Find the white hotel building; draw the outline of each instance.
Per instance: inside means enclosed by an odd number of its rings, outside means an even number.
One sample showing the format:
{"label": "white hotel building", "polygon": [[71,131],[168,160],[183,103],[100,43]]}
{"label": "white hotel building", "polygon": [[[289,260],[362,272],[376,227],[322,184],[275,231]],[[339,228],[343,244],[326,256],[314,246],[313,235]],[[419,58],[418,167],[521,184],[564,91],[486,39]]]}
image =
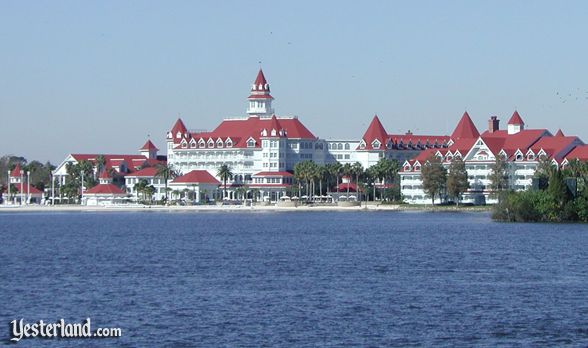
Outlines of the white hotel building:
{"label": "white hotel building", "polygon": [[213,131],[189,131],[182,120],[178,119],[167,134],[167,161],[183,174],[195,170],[206,170],[215,177],[219,167],[224,164],[228,164],[235,175],[230,182],[229,198],[234,197],[234,190],[243,185],[260,190],[262,196],[274,201],[285,194],[286,187],[292,184],[292,175],[294,167],[299,161],[311,160],[319,164],[338,162],[342,164],[360,162],[365,169],[372,166],[383,157],[394,158],[401,162],[412,157],[425,148],[441,148],[448,145],[449,137],[443,136],[417,136],[410,133],[402,135],[390,135],[384,129],[376,115],[363,137],[356,140],[325,140],[316,136],[295,116],[276,116],[272,104],[273,98],[270,93],[270,87],[261,68],[251,88],[246,116],[237,118],[226,118]]}
{"label": "white hotel building", "polygon": [[552,165],[563,168],[571,161],[577,159],[583,161],[588,160],[588,148],[578,136],[566,136],[559,129],[554,136],[546,129],[525,129],[525,123],[516,110],[508,122],[506,131],[499,129],[499,119],[493,115],[488,121],[488,129],[480,134],[467,112],[462,117],[451,136],[448,148],[439,149],[427,149],[412,159],[405,161],[400,173],[401,179],[401,190],[404,200],[409,203],[432,204],[431,199],[422,189],[421,169],[432,155],[439,158],[447,169],[453,159],[458,157],[464,160],[471,188],[463,195],[463,202],[477,204],[496,203],[496,198],[491,195],[489,176],[492,172],[492,167],[498,155],[506,161],[508,182],[509,188],[518,191],[527,189],[531,187],[533,178],[540,159],[549,160]]}

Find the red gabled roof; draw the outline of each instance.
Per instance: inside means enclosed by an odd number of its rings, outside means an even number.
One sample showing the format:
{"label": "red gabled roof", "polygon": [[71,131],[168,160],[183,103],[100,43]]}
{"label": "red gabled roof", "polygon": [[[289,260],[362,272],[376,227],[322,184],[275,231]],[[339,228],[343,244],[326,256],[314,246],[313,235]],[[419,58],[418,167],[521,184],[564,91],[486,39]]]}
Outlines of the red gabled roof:
{"label": "red gabled roof", "polygon": [[518,112],[518,111],[515,110],[508,122],[509,125],[524,125],[524,122]]}
{"label": "red gabled roof", "polygon": [[156,176],[158,169],[155,167],[148,167],[141,169],[132,173],[128,174],[127,177],[147,177],[151,178]]}
{"label": "red gabled roof", "polygon": [[263,176],[264,177],[271,176],[290,177],[293,175],[289,172],[285,171],[276,172],[262,171],[264,172],[259,172],[255,174],[252,175],[255,177],[259,177]]}
{"label": "red gabled roof", "polygon": [[142,150],[150,150],[148,151],[157,150],[155,151],[160,150],[150,141],[152,140],[147,140],[147,142],[139,149]]}
{"label": "red gabled roof", "polygon": [[588,159],[588,145],[581,145],[577,146],[564,157],[569,161],[577,159],[581,161],[587,161]]}
{"label": "red gabled roof", "polygon": [[84,194],[96,195],[101,194],[121,195],[125,195],[126,193],[116,186],[116,185],[108,183],[110,184],[99,184],[85,191]]}
{"label": "red gabled roof", "polygon": [[108,172],[108,170],[104,170],[100,173],[99,178],[100,179],[109,179],[111,178]]}
{"label": "red gabled roof", "polygon": [[[106,162],[105,165],[105,169],[109,169],[120,166],[124,162],[125,162],[130,172],[137,170],[135,169],[150,161],[143,155],[127,155],[109,154],[105,154],[101,156],[103,156]],[[88,161],[95,165],[96,163],[96,159],[100,154],[71,154],[74,160],[78,162],[83,161]]]}
{"label": "red gabled roof", "polygon": [[365,149],[369,150],[373,149],[372,144],[376,139],[380,142],[380,149],[384,149],[388,138],[388,135],[377,115],[374,115],[373,119],[367,129],[362,138],[365,143]]}
{"label": "red gabled roof", "polygon": [[174,183],[178,184],[180,183],[187,184],[213,184],[220,185],[221,183],[206,170],[193,170],[185,174],[176,178],[170,183]]}
{"label": "red gabled roof", "polygon": [[348,187],[350,192],[355,192],[357,191],[357,187],[355,183],[350,182],[348,183],[340,183],[337,187],[337,192],[347,192]]}
{"label": "red gabled roof", "polygon": [[570,152],[574,144],[582,144],[581,140],[577,137],[573,136],[560,136],[544,136],[531,147],[531,150],[537,155],[542,148],[550,158],[554,158],[559,161],[568,153]]}
{"label": "red gabled roof", "polygon": [[465,112],[457,125],[451,136],[454,141],[458,139],[465,138],[477,138],[480,134],[467,112]]}
{"label": "red gabled roof", "polygon": [[270,118],[249,117],[242,119],[229,119],[223,120],[217,128],[210,132],[206,132],[192,133],[190,136],[198,142],[201,137],[206,143],[210,137],[214,142],[219,138],[225,142],[227,138],[231,138],[234,147],[239,148],[247,148],[247,139],[252,138],[256,141],[256,147],[260,147],[260,141],[261,133],[265,128],[271,135],[271,130],[277,127],[276,131],[283,129],[286,137],[296,139],[317,139],[296,117],[274,117],[275,115]]}
{"label": "red gabled roof", "polygon": [[563,137],[564,135],[564,134],[561,129],[558,129],[558,130],[555,135],[555,137]]}
{"label": "red gabled roof", "polygon": [[10,176],[13,177],[19,177],[21,176],[21,172],[22,170],[19,163],[17,163],[14,169],[11,171]]}
{"label": "red gabled roof", "polygon": [[[29,188],[27,188],[27,185],[22,183],[16,183],[12,185],[14,185],[19,193],[24,193],[26,194],[28,192],[35,195],[42,194],[42,191],[41,191],[33,186],[31,184]],[[29,191],[26,190],[28,189]]]}

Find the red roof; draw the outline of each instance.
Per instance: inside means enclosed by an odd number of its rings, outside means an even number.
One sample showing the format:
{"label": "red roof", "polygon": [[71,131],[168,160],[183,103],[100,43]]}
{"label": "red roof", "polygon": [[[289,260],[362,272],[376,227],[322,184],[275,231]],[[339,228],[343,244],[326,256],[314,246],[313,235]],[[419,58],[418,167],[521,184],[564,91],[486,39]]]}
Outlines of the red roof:
{"label": "red roof", "polygon": [[255,174],[252,175],[255,177],[260,177],[275,176],[286,177],[290,177],[293,175],[289,172],[285,171],[276,172],[262,171],[264,172],[259,172]]}
{"label": "red roof", "polygon": [[[32,185],[28,186],[26,184],[20,183],[16,183],[12,185],[14,185],[19,193],[21,193],[21,192],[25,194],[28,192],[31,194],[37,195],[42,194],[42,191],[41,191],[33,186]],[[22,188],[22,192],[21,190]]]}
{"label": "red roof", "polygon": [[192,170],[186,174],[175,178],[171,183],[181,184],[179,183],[188,184],[211,184],[220,185],[221,183],[206,170]]}
{"label": "red roof", "polygon": [[509,125],[524,125],[524,122],[518,112],[518,111],[515,110],[508,122]]}
{"label": "red roof", "polygon": [[581,161],[587,161],[588,159],[588,145],[579,145],[581,146],[576,146],[570,153],[565,156],[565,158],[569,161],[577,159]]}
{"label": "red roof", "polygon": [[100,179],[109,179],[111,178],[108,172],[108,170],[104,170],[100,173],[99,178]]}
{"label": "red roof", "polygon": [[340,192],[347,192],[347,188],[349,187],[349,191],[352,192],[357,192],[357,187],[355,183],[349,182],[351,183],[342,183],[337,186],[337,191]]}
{"label": "red roof", "polygon": [[555,135],[555,137],[563,137],[564,135],[564,134],[561,129],[558,129],[558,130]]}
{"label": "red roof", "polygon": [[180,136],[183,137],[187,134],[187,129],[183,122],[179,117],[170,131],[171,138],[175,141],[174,142],[181,140],[176,137],[178,132],[182,135]]}
{"label": "red roof", "polygon": [[85,191],[84,194],[95,195],[103,194],[114,195],[125,195],[126,193],[119,188],[113,184],[107,183],[109,184],[99,184]]}
{"label": "red roof", "polygon": [[542,148],[550,158],[554,158],[559,161],[567,154],[571,151],[574,146],[582,143],[578,137],[572,136],[567,137],[562,135],[563,136],[544,136],[531,147],[531,150],[537,155]]}
{"label": "red roof", "polygon": [[150,140],[146,140],[148,141],[139,149],[142,150],[148,150],[150,151],[155,150],[155,151],[159,150]]}
{"label": "red roof", "polygon": [[[259,87],[261,85],[264,91],[265,90],[269,91],[269,86],[267,82],[263,72],[261,68],[260,68],[256,78],[254,82],[255,87]],[[266,85],[267,85],[267,89],[266,90]]]}
{"label": "red roof", "polygon": [[[135,170],[139,167],[150,161],[145,156],[141,155],[127,155],[109,154],[105,154],[101,156],[103,156],[106,162],[105,165],[105,169],[109,169],[113,168],[117,170],[119,169],[118,167],[124,162],[128,168],[129,172],[131,172]],[[101,155],[97,154],[70,154],[77,162],[84,161],[88,161],[95,165],[96,163],[96,158]]]}
{"label": "red roof", "polygon": [[464,138],[477,138],[480,134],[467,112],[465,112],[457,125],[451,136],[453,140]]}
{"label": "red roof", "polygon": [[14,169],[11,171],[10,176],[13,177],[19,177],[21,176],[21,172],[22,170],[19,163],[17,163]]}
{"label": "red roof", "polygon": [[215,143],[219,137],[223,142],[230,138],[232,142],[232,147],[241,148],[246,148],[248,139],[253,138],[256,142],[255,147],[260,147],[260,141],[261,133],[265,128],[271,135],[271,130],[277,127],[276,131],[283,129],[286,137],[297,139],[317,139],[296,117],[274,117],[270,118],[251,117],[240,119],[229,119],[223,120],[217,128],[210,132],[191,133],[190,136],[198,142],[202,138],[206,143],[211,138]]}
{"label": "red roof", "polygon": [[377,115],[374,115],[373,119],[368,127],[362,138],[365,143],[365,149],[369,150],[373,149],[372,144],[377,139],[380,143],[380,148],[382,149],[386,146],[387,138],[388,140],[388,135]]}
{"label": "red roof", "polygon": [[159,170],[155,167],[148,167],[141,169],[132,173],[127,175],[126,177],[147,177],[151,178],[156,176],[158,171]]}

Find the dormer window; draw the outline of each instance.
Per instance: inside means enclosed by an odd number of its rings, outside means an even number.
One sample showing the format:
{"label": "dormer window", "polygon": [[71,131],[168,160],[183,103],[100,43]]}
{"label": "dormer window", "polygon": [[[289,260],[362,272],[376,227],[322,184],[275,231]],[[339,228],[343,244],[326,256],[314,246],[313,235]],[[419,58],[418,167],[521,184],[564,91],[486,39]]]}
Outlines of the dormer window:
{"label": "dormer window", "polygon": [[214,146],[214,141],[211,139],[209,139],[207,143],[208,148],[213,148]]}
{"label": "dormer window", "polygon": [[231,139],[229,138],[227,138],[226,142],[225,140],[226,147],[232,147],[233,145],[233,143]]}
{"label": "dormer window", "polygon": [[373,141],[372,144],[373,149],[379,149],[381,145],[380,141],[376,139],[376,140]]}
{"label": "dormer window", "polygon": [[196,148],[196,144],[197,145],[195,140],[193,138],[190,142],[190,148]]}
{"label": "dormer window", "polygon": [[271,134],[271,136],[276,136],[277,134],[277,133],[275,129],[272,129]]}
{"label": "dormer window", "polygon": [[414,169],[416,170],[414,171],[420,171],[421,170],[421,166],[419,165],[415,165]]}
{"label": "dormer window", "polygon": [[178,138],[178,139],[182,137],[182,133],[178,131],[176,134],[176,138]]}
{"label": "dormer window", "polygon": [[408,165],[404,167],[404,171],[410,171],[411,167]]}
{"label": "dormer window", "polygon": [[255,141],[253,138],[250,138],[247,142],[247,147],[255,147],[256,142]]}
{"label": "dormer window", "polygon": [[519,161],[523,159],[523,155],[519,153],[519,154],[516,155],[516,160]]}
{"label": "dormer window", "polygon": [[188,146],[187,141],[186,143],[185,141],[181,143],[181,148],[186,149]]}
{"label": "dormer window", "polygon": [[360,146],[360,149],[365,149],[366,144],[365,143],[363,140],[360,142],[359,148]]}
{"label": "dormer window", "polygon": [[261,133],[261,136],[266,137],[267,135],[268,134],[266,129],[263,129]]}
{"label": "dormer window", "polygon": [[218,148],[222,148],[223,146],[223,141],[219,138],[216,143],[216,145]]}
{"label": "dormer window", "polygon": [[533,160],[535,159],[535,155],[533,153],[529,153],[528,155],[527,153],[527,160]]}
{"label": "dormer window", "polygon": [[199,148],[203,148],[207,145],[206,144],[203,138],[199,138],[201,139],[198,142]]}

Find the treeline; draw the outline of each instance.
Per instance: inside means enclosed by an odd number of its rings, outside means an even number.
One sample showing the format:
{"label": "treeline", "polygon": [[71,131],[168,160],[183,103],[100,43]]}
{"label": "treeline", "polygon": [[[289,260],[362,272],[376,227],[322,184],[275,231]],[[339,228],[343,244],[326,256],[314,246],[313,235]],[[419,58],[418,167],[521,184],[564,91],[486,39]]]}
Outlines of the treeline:
{"label": "treeline", "polygon": [[588,163],[575,160],[562,170],[548,165],[540,165],[535,175],[534,186],[531,190],[519,192],[504,192],[499,195],[499,202],[494,208],[492,216],[494,220],[516,222],[588,222]]}
{"label": "treeline", "polygon": [[[381,158],[376,164],[365,170],[360,162],[342,164],[338,162],[321,165],[311,161],[305,161],[297,163],[294,167],[294,176],[295,182],[291,189],[291,194],[300,196],[304,194],[308,196],[323,195],[332,189],[336,189],[342,182],[343,176],[347,176],[352,184],[365,194],[367,199],[374,200],[378,198],[383,201],[402,201],[401,197],[398,172],[400,167],[399,163],[395,160],[385,158]],[[345,191],[350,192],[350,185],[346,185]]]}
{"label": "treeline", "polygon": [[43,163],[36,160],[28,161],[25,157],[10,155],[7,155],[0,157],[0,185],[3,193],[6,191],[9,182],[8,177],[8,171],[11,171],[19,164],[24,173],[24,177],[26,181],[27,172],[30,172],[30,182],[32,186],[42,191],[47,187],[49,187],[51,182],[51,173],[55,168],[55,166],[49,162]]}

